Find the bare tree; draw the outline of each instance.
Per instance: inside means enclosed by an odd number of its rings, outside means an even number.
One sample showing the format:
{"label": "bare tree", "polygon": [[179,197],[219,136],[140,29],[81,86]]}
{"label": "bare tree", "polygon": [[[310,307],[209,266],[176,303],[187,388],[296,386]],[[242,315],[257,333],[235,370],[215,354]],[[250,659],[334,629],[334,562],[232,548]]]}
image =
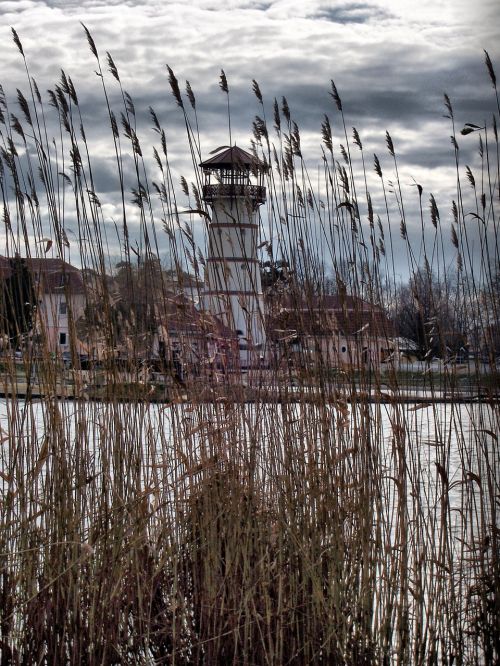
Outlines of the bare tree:
{"label": "bare tree", "polygon": [[417,269],[410,278],[408,283],[400,285],[396,292],[392,315],[398,334],[416,343],[422,360],[436,356],[444,358],[455,356],[467,347],[467,318],[461,310],[456,307],[457,295],[456,284],[449,278],[438,278],[431,270]]}

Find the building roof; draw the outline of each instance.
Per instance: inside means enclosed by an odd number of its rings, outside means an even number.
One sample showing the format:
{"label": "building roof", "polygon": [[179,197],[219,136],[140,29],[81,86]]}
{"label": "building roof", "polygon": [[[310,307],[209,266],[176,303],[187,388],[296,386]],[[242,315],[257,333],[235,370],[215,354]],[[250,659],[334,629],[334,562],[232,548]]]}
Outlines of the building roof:
{"label": "building roof", "polygon": [[314,296],[307,298],[303,295],[287,294],[282,301],[278,312],[272,317],[271,328],[290,330],[295,330],[297,334],[316,335],[330,335],[335,332],[348,336],[362,335],[369,336],[393,337],[394,333],[393,325],[382,308],[357,297],[343,294]]}
{"label": "building roof", "polygon": [[[59,293],[63,293],[66,289],[73,295],[85,293],[84,283],[82,278],[81,271],[77,268],[59,258],[35,258],[29,257],[27,258],[19,257],[25,261],[27,267],[35,281],[46,294]],[[11,276],[12,269],[11,262],[14,258],[5,257],[0,255],[0,279],[6,279]]]}
{"label": "building roof", "polygon": [[240,170],[262,169],[263,165],[256,157],[235,145],[232,147],[224,147],[217,149],[214,155],[200,164],[203,169],[234,169],[235,167]]}
{"label": "building roof", "polygon": [[191,300],[182,294],[166,291],[164,297],[158,305],[158,318],[169,333],[184,334],[206,336],[225,339],[237,339],[237,336],[217,317],[206,311],[199,311]]}

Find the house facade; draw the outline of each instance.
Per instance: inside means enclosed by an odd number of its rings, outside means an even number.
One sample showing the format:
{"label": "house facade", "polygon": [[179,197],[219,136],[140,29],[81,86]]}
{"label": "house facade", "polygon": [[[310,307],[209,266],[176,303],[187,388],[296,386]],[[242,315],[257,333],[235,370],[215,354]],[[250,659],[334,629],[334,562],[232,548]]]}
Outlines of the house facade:
{"label": "house facade", "polygon": [[279,353],[291,353],[302,358],[302,362],[321,360],[326,366],[334,368],[361,367],[377,367],[394,357],[395,350],[393,326],[382,308],[357,297],[339,294],[304,297],[288,294],[270,309],[268,324],[270,338],[274,341]]}

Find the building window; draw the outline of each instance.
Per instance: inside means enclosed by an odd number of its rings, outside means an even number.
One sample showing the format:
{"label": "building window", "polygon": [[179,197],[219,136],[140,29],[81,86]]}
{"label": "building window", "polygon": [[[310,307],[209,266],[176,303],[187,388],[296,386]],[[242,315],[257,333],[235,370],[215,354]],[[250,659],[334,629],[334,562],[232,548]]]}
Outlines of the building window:
{"label": "building window", "polygon": [[65,332],[61,332],[59,335],[59,343],[62,347],[63,346],[67,344],[67,333]]}
{"label": "building window", "polygon": [[347,350],[345,346],[341,346],[343,347],[341,349],[342,353],[346,353]]}
{"label": "building window", "polygon": [[66,301],[60,301],[59,306],[59,314],[64,315],[68,314],[67,313],[67,305]]}

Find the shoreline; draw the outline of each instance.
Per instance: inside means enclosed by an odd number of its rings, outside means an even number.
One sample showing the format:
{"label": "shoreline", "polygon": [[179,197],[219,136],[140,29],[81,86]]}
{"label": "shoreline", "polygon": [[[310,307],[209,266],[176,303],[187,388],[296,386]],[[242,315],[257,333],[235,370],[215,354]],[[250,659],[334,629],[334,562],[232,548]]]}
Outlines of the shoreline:
{"label": "shoreline", "polygon": [[229,384],[224,390],[208,387],[200,392],[192,391],[165,391],[160,395],[131,394],[127,395],[120,391],[115,394],[108,390],[95,392],[84,390],[78,394],[60,391],[21,390],[13,391],[0,390],[0,399],[43,401],[49,399],[99,403],[146,404],[190,404],[194,403],[207,404],[218,402],[225,403],[229,402],[254,404],[260,402],[265,404],[298,403],[312,404],[320,401],[326,404],[404,404],[417,405],[422,408],[436,404],[479,404],[500,405],[500,394],[495,395],[485,392],[474,393],[433,391],[415,392],[410,389],[401,389],[394,393],[364,390],[344,392],[338,390],[323,392],[312,389],[299,390],[288,387],[276,389],[262,388],[251,388]]}

